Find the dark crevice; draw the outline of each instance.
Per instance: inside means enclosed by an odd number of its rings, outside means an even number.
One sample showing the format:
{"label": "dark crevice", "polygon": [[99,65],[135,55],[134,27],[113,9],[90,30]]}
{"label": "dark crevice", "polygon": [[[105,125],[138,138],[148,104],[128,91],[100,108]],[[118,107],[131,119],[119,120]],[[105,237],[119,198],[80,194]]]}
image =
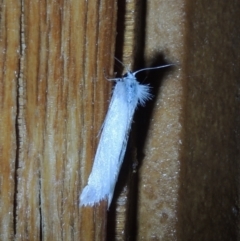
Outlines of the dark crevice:
{"label": "dark crevice", "polygon": [[[14,237],[16,234],[17,230],[17,219],[16,221],[17,215],[17,199],[18,181],[18,174],[17,172],[19,164],[19,158],[20,146],[19,142],[20,142],[19,128],[18,124],[19,116],[19,95],[18,91],[17,89],[16,101],[16,107],[17,105],[16,114],[15,126],[16,138],[16,154],[14,174],[14,186],[13,211],[13,219],[14,217],[13,223]],[[20,73],[20,62],[19,64],[19,68],[18,72]],[[18,90],[19,86],[17,86],[17,88]],[[19,75],[18,78],[16,79],[19,79]]]}
{"label": "dark crevice", "polygon": [[20,101],[21,95],[20,88],[22,87],[20,83],[22,78],[23,61],[23,57],[22,57],[24,52],[23,45],[24,44],[22,40],[23,40],[22,36],[23,36],[23,7],[23,1],[21,1],[21,7],[20,5],[21,11],[19,21],[20,26],[19,37],[20,53],[19,60],[18,73],[16,91],[16,116],[15,123],[16,143],[16,153],[14,175],[14,188],[13,209],[13,226],[14,236],[16,236],[17,232],[17,203],[18,183],[18,172],[20,155],[21,147],[21,142],[22,142],[20,130],[21,116],[21,106]]}
{"label": "dark crevice", "polygon": [[41,172],[39,169],[39,208],[40,224],[40,231],[39,229],[40,235],[39,233],[40,237],[39,236],[40,240],[40,241],[44,240],[41,238],[43,238],[43,234],[42,231],[43,233],[42,216],[42,210],[41,203],[42,205],[41,200]]}

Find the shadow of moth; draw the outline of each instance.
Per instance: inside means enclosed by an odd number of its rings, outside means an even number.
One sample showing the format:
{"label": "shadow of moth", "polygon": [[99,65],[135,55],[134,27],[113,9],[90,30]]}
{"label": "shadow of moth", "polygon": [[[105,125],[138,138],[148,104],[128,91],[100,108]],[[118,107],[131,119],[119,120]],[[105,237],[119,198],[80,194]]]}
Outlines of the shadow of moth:
{"label": "shadow of moth", "polygon": [[121,166],[125,155],[129,133],[134,113],[138,104],[143,106],[147,100],[151,99],[150,87],[147,85],[140,84],[135,77],[137,73],[147,70],[156,69],[172,66],[171,64],[150,68],[145,68],[132,73],[129,69],[126,74],[121,78],[108,79],[116,81],[116,84],[112,96],[108,111],[105,120],[103,124],[100,138],[91,173],[88,179],[88,182],[86,186],[83,190],[80,196],[80,206],[92,206],[107,198],[108,203],[108,208],[110,206]]}

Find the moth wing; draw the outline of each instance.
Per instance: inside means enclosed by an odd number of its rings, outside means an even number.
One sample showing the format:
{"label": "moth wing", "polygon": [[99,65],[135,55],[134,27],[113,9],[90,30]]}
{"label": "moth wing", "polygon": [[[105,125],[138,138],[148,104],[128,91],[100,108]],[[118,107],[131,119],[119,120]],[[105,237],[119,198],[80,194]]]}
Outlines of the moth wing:
{"label": "moth wing", "polygon": [[126,136],[129,126],[128,113],[128,106],[126,100],[126,94],[124,90],[124,86],[122,82],[118,82],[115,87],[109,109],[102,127],[102,131],[94,161],[91,173],[88,180],[88,185],[84,188],[82,193],[80,197],[80,205],[88,205],[93,206],[94,204],[99,202],[103,199],[108,198],[108,204],[110,205],[111,202],[109,197],[112,196],[120,167],[119,166],[119,156],[122,151]]}

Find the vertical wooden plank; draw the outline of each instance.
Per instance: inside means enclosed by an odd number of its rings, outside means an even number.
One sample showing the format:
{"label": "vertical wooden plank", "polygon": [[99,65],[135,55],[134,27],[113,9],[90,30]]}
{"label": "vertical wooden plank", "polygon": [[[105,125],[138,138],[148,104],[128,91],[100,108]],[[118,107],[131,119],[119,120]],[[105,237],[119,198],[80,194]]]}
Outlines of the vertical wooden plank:
{"label": "vertical wooden plank", "polygon": [[23,89],[21,97],[23,104],[21,110],[21,122],[18,126],[22,143],[19,157],[18,180],[18,193],[17,240],[104,240],[106,221],[106,207],[103,203],[100,207],[79,209],[79,195],[86,182],[91,169],[93,157],[96,149],[97,135],[103,120],[111,87],[104,77],[104,68],[110,75],[112,71],[112,60],[114,56],[116,5],[116,1],[56,1],[50,2],[25,0],[23,4],[23,35],[22,42],[26,47],[22,53],[22,78],[20,82]]}
{"label": "vertical wooden plank", "polygon": [[144,141],[142,143],[144,156],[140,163],[139,178],[138,223],[137,240],[177,240],[176,227],[178,219],[177,213],[178,207],[179,176],[180,168],[180,160],[182,141],[182,133],[184,100],[183,96],[184,92],[183,72],[178,69],[183,68],[185,63],[183,59],[184,47],[183,49],[185,24],[184,11],[183,3],[171,1],[152,1],[147,3],[146,10],[146,28],[144,56],[146,66],[156,66],[168,62],[178,65],[173,68],[164,76],[162,71],[150,71],[147,75],[153,89],[154,98],[147,108],[145,114],[149,121],[142,128]]}
{"label": "vertical wooden plank", "polygon": [[19,63],[20,25],[19,21],[20,15],[20,6],[19,1],[1,1],[0,4],[0,240],[13,240],[14,236],[14,220],[15,211],[14,207],[15,189],[15,166],[17,147],[16,139],[17,135],[16,130],[17,102],[17,80],[19,72]]}
{"label": "vertical wooden plank", "polygon": [[[240,75],[239,68],[239,55],[235,54],[239,52],[238,32],[240,5],[238,1],[224,2],[211,2],[203,0],[197,1],[148,1],[147,6],[145,47],[145,58],[149,66],[162,56],[166,56],[177,64],[175,72],[171,73],[159,85],[155,84],[156,98],[152,107],[150,123],[144,147],[145,156],[140,169],[138,224],[138,240],[238,240],[237,233],[238,212],[239,206],[238,194],[239,190],[239,101],[236,97],[238,92]],[[161,79],[156,74],[151,77],[155,83]]]}

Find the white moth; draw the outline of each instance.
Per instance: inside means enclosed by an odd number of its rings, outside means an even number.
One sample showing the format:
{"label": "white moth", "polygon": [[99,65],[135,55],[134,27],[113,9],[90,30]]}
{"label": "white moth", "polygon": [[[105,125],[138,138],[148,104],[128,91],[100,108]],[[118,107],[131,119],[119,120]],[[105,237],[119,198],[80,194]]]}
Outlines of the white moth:
{"label": "white moth", "polygon": [[130,128],[135,110],[138,104],[143,105],[151,98],[150,89],[149,85],[143,85],[138,82],[135,75],[141,71],[152,69],[164,68],[173,65],[171,64],[168,65],[160,66],[153,68],[148,68],[139,70],[133,73],[128,70],[125,76],[126,77],[111,79],[117,81],[113,92],[112,97],[106,117],[102,127],[101,135],[94,161],[91,173],[89,177],[87,186],[83,190],[80,197],[80,206],[92,206],[104,199],[108,199],[108,209],[111,203],[115,186],[119,173],[125,154]]}

